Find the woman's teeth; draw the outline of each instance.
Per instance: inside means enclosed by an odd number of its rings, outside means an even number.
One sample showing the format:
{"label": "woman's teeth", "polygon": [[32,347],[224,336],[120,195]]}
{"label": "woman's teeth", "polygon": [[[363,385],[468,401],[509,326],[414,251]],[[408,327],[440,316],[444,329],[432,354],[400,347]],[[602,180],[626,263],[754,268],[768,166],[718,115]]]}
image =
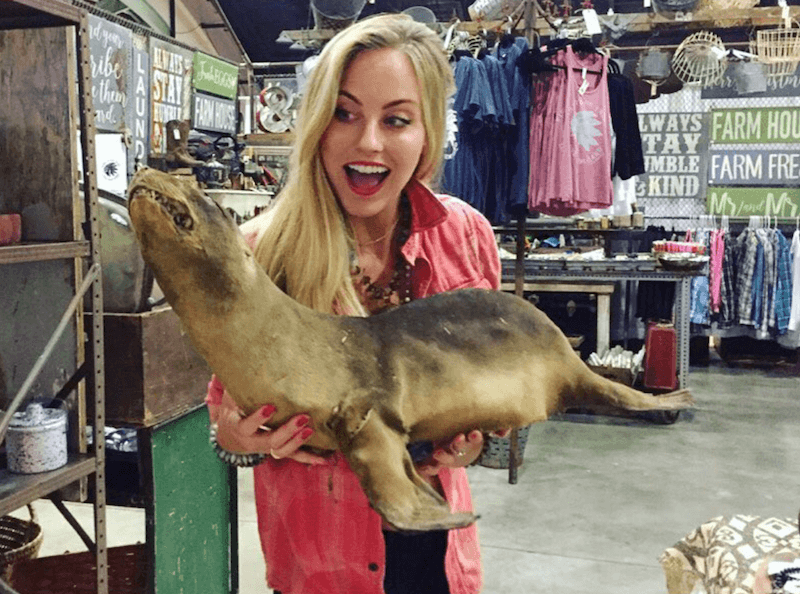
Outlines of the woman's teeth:
{"label": "woman's teeth", "polygon": [[387,172],[389,170],[385,167],[376,165],[371,166],[365,165],[347,165],[346,167],[353,170],[358,173],[367,174],[379,174]]}

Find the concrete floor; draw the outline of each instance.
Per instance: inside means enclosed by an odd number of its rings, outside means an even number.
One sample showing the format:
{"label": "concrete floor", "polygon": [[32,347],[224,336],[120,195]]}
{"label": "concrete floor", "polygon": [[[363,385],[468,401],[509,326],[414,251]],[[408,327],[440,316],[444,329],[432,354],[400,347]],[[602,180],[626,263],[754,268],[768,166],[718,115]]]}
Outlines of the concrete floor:
{"label": "concrete floor", "polygon": [[[566,415],[532,427],[517,485],[509,485],[507,471],[476,467],[469,469],[479,523],[487,594],[549,592],[576,594],[658,594],[666,592],[658,555],[696,526],[717,515],[740,513],[769,516],[796,517],[800,503],[800,476],[797,471],[800,458],[800,378],[776,370],[729,368],[714,358],[708,368],[693,367],[688,380],[697,402],[697,409],[682,414],[675,424],[663,427],[644,420],[601,416]],[[240,581],[242,594],[267,592],[255,524],[251,471],[239,472],[240,514]],[[49,501],[35,503],[40,522],[45,528],[42,556],[85,550],[81,542]],[[144,542],[143,510],[113,507],[108,510],[109,546]],[[92,507],[81,504],[67,504],[90,533],[92,524]]]}

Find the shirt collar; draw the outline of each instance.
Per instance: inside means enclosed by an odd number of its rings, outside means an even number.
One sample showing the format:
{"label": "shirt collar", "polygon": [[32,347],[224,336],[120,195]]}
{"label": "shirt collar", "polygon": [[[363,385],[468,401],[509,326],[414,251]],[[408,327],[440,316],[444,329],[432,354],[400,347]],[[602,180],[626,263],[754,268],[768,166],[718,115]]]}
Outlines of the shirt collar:
{"label": "shirt collar", "polygon": [[416,233],[430,229],[442,223],[447,218],[448,210],[430,189],[417,180],[412,178],[405,188],[407,196],[411,205],[411,226],[410,231],[412,235]]}

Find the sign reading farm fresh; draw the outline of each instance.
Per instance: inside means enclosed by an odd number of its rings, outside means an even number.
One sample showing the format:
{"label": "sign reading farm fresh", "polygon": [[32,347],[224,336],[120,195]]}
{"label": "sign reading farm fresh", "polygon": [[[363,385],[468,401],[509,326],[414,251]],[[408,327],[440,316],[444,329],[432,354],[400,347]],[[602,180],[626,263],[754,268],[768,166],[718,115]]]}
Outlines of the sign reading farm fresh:
{"label": "sign reading farm fresh", "polygon": [[238,86],[238,67],[213,57],[199,53],[194,53],[193,85],[195,90],[202,91],[230,99],[236,99]]}
{"label": "sign reading farm fresh", "polygon": [[714,109],[711,113],[711,141],[721,144],[788,143],[800,142],[800,107],[776,107],[768,108]]}
{"label": "sign reading farm fresh", "polygon": [[193,127],[197,129],[232,134],[236,134],[237,113],[235,101],[222,99],[199,93],[195,93],[193,101]]}
{"label": "sign reading farm fresh", "polygon": [[800,152],[788,150],[718,150],[712,149],[710,153],[709,172],[709,184],[730,185],[746,185],[773,186],[777,185],[796,186],[800,185]]}
{"label": "sign reading farm fresh", "polygon": [[657,197],[697,197],[705,194],[706,180],[708,135],[705,114],[701,113],[649,113],[638,115],[645,165],[646,174],[639,176],[637,187],[637,196],[650,198]]}
{"label": "sign reading farm fresh", "polygon": [[709,214],[738,217],[751,216],[767,216],[796,217],[800,212],[800,188],[750,188],[717,187],[709,188],[707,206]]}

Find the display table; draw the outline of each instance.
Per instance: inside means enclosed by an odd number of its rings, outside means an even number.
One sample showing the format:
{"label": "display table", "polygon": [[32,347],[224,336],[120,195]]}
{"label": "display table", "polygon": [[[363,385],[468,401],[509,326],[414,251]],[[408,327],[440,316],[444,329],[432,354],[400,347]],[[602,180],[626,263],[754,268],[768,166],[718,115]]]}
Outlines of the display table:
{"label": "display table", "polygon": [[[602,284],[617,281],[659,281],[676,283],[674,318],[678,350],[677,365],[678,388],[686,387],[689,364],[690,323],[689,318],[691,279],[696,276],[707,274],[707,266],[694,270],[685,271],[667,270],[657,265],[654,260],[638,260],[634,258],[614,258],[594,261],[566,260],[541,260],[525,259],[524,264],[524,283],[558,284],[571,283],[586,283]],[[516,261],[509,259],[502,260],[502,286],[514,287]]]}

